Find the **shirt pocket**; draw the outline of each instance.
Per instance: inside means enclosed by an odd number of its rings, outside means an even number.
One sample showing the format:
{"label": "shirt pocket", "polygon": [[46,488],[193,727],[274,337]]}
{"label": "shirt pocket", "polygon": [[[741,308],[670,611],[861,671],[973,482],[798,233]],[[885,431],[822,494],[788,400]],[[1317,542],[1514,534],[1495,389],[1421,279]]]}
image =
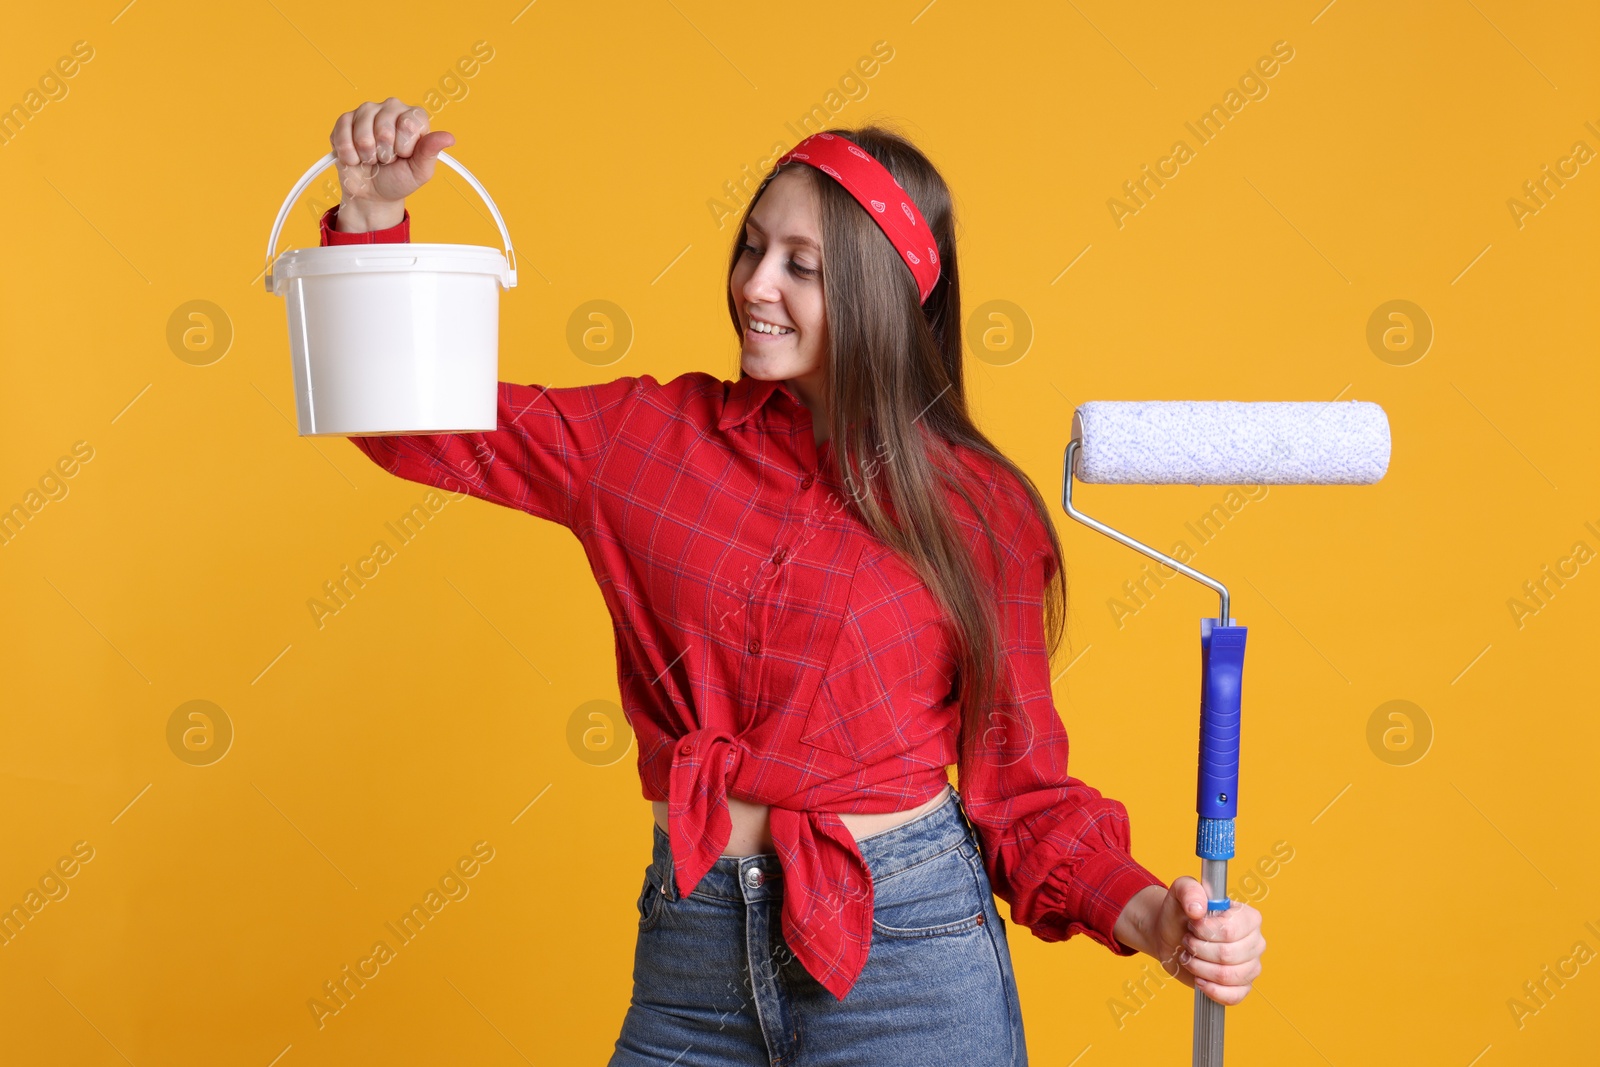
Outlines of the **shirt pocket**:
{"label": "shirt pocket", "polygon": [[949,726],[953,712],[942,700],[952,686],[952,665],[942,615],[932,594],[913,569],[886,545],[864,550],[856,570],[832,652],[807,711],[800,740],[868,765],[907,751]]}

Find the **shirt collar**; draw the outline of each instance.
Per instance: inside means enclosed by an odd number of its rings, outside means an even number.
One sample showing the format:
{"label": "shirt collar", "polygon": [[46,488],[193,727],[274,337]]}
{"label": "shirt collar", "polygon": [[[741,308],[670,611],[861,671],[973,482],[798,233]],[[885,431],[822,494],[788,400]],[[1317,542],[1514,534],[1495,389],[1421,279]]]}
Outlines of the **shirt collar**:
{"label": "shirt collar", "polygon": [[804,405],[787,380],[761,380],[748,375],[741,375],[728,389],[723,410],[718,423],[719,429],[724,430],[743,423],[758,409],[762,407],[776,394],[780,393],[788,397],[791,403],[797,407]]}

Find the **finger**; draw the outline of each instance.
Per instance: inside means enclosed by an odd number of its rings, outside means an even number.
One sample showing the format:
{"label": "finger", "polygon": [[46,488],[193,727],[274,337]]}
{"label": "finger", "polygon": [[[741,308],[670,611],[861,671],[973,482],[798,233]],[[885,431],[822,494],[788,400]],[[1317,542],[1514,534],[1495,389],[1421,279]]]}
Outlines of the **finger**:
{"label": "finger", "polygon": [[1218,986],[1228,986],[1249,985],[1261,972],[1261,963],[1254,959],[1238,964],[1224,964],[1212,962],[1190,955],[1184,963],[1185,968],[1198,979],[1202,979]]}
{"label": "finger", "polygon": [[1225,1006],[1234,1006],[1241,1002],[1250,989],[1250,985],[1238,986],[1219,986],[1202,979],[1196,978],[1194,987],[1199,989],[1214,1001]]}
{"label": "finger", "polygon": [[414,177],[419,184],[431,179],[440,152],[454,144],[453,135],[445,131],[433,131],[420,138],[410,160]]}
{"label": "finger", "polygon": [[353,111],[340,114],[330,134],[330,146],[340,164],[351,166],[359,164],[360,160],[353,142],[352,132],[353,126]]}
{"label": "finger", "polygon": [[376,161],[380,164],[386,164],[396,159],[396,121],[410,107],[392,95],[381,103],[373,117],[374,151]]}
{"label": "finger", "polygon": [[1195,957],[1221,964],[1236,964],[1259,957],[1264,951],[1265,941],[1258,932],[1242,940],[1230,942],[1213,942],[1186,936],[1183,942],[1184,949]]}
{"label": "finger", "polygon": [[1185,917],[1192,921],[1206,915],[1207,895],[1203,886],[1197,879],[1189,876],[1179,876],[1171,885],[1169,892],[1177,898]]}
{"label": "finger", "polygon": [[352,140],[361,163],[376,163],[375,150],[376,144],[373,127],[374,119],[381,105],[375,102],[365,102],[352,111]]}
{"label": "finger", "polygon": [[1163,942],[1170,944],[1177,942],[1188,929],[1191,922],[1204,914],[1205,896],[1203,888],[1197,880],[1188,876],[1179,876],[1170,885],[1167,896],[1162,902],[1158,927]]}
{"label": "finger", "polygon": [[427,111],[423,107],[411,106],[397,116],[395,122],[395,136],[394,147],[396,156],[406,158],[411,156],[419,139],[429,131],[429,119]]}
{"label": "finger", "polygon": [[1190,933],[1209,941],[1234,941],[1242,939],[1261,927],[1261,913],[1250,905],[1239,902],[1232,902],[1226,911],[1208,913],[1206,917],[1197,922],[1189,922]]}

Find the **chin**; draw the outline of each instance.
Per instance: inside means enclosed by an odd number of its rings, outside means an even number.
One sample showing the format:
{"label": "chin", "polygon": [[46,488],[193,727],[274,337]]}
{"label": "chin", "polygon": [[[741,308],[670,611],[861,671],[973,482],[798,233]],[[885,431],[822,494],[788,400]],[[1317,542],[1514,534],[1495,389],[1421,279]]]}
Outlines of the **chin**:
{"label": "chin", "polygon": [[773,354],[771,355],[745,350],[741,354],[741,365],[744,372],[751,377],[766,380],[791,380],[803,376],[812,369],[805,361],[795,358],[794,353]]}
{"label": "chin", "polygon": [[751,377],[766,380],[781,380],[793,377],[792,360],[785,358],[775,358],[769,355],[744,351],[741,356],[741,364],[745,373]]}

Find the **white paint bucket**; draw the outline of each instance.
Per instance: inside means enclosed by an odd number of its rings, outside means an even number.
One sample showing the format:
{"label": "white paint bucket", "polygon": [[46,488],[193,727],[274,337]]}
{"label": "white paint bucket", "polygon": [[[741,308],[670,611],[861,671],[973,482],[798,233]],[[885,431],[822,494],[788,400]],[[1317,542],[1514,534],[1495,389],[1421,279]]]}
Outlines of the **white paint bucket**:
{"label": "white paint bucket", "polygon": [[269,293],[285,296],[300,436],[358,436],[485,431],[497,429],[499,288],[516,286],[515,260],[510,238],[497,207],[481,184],[459,163],[441,151],[437,159],[459,172],[486,202],[504,241],[504,253],[487,246],[422,243],[360,244],[292,249],[273,262],[279,235],[293,204],[307,185],[336,160],[331,152],[307,171],[282,204],[268,242],[266,286]]}

